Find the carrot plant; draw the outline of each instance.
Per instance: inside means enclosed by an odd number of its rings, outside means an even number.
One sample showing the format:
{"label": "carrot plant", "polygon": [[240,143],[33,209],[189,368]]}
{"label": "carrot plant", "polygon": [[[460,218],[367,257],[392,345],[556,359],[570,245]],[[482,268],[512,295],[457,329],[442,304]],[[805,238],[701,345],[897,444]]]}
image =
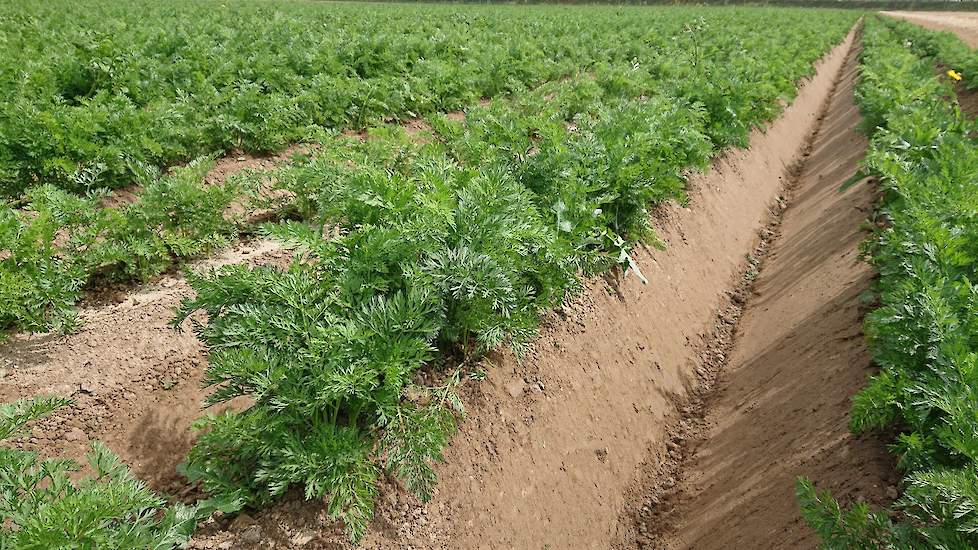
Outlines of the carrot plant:
{"label": "carrot plant", "polygon": [[207,159],[199,159],[165,176],[150,169],[142,178],[145,187],[135,202],[117,207],[100,208],[99,201],[104,192],[79,196],[50,185],[34,186],[26,192],[27,207],[15,208],[13,204],[0,208],[0,330],[13,327],[35,331],[68,331],[76,326],[75,303],[84,287],[98,280],[146,280],[171,266],[174,262],[202,254],[225,244],[236,234],[236,224],[228,215],[228,207],[241,194],[234,182],[205,186],[201,180],[213,163]]}
{"label": "carrot plant", "polygon": [[[0,446],[0,538],[0,550],[16,550],[58,548],[110,548],[123,550],[168,549],[183,545],[189,538],[201,514],[197,508],[178,504],[169,506],[164,499],[150,491],[144,483],[135,479],[120,459],[101,443],[94,442],[87,457],[93,476],[75,480],[79,465],[73,461],[62,459],[41,459],[34,453]],[[55,397],[34,397],[0,405],[0,441],[21,435],[25,425],[68,403],[67,399]]]}

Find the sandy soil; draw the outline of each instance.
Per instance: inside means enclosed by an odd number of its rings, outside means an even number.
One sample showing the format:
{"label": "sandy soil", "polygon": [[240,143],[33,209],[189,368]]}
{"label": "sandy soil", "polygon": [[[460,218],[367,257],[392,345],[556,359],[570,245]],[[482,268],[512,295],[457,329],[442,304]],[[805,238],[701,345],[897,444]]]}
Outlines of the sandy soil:
{"label": "sandy soil", "polygon": [[[629,514],[630,492],[647,472],[641,465],[668,461],[666,447],[696,388],[709,378],[717,360],[712,344],[718,326],[729,325],[730,290],[736,287],[774,210],[780,211],[782,187],[797,174],[793,169],[807,149],[812,131],[853,42],[852,34],[821,63],[815,78],[803,85],[794,103],[765,132],[755,131],[748,151],[731,151],[715,164],[709,173],[692,177],[690,205],[664,207],[656,213],[656,225],[667,246],[664,251],[638,250],[637,259],[651,284],[642,286],[636,278],[591,280],[585,293],[550,318],[530,356],[520,363],[506,355],[493,355],[486,361],[487,381],[470,387],[465,398],[469,414],[438,470],[441,481],[434,500],[423,507],[394,484],[386,482],[365,548],[604,548],[625,539],[633,526],[618,519]],[[135,291],[126,302],[84,310],[84,329],[76,335],[19,337],[0,349],[5,366],[0,381],[0,398],[9,399],[46,391],[74,395],[77,405],[45,420],[21,445],[47,453],[77,456],[88,439],[103,439],[156,487],[177,491],[180,486],[173,469],[189,445],[188,423],[198,416],[202,391],[198,388],[205,363],[200,345],[189,333],[177,334],[168,327],[172,307],[191,291],[178,276]],[[323,519],[321,502],[304,503],[294,496],[264,512],[203,526],[193,548],[336,548],[344,546],[340,529]],[[282,254],[268,243],[236,249],[220,261],[279,262]]]}
{"label": "sandy soil", "polygon": [[640,530],[667,529],[665,538],[653,532],[640,540],[671,548],[719,549],[734,548],[817,548],[818,540],[800,517],[794,494],[794,480],[802,474],[811,477],[820,489],[830,489],[844,505],[860,501],[882,506],[897,494],[893,460],[880,439],[853,437],[847,428],[850,397],[862,387],[873,365],[860,329],[864,305],[859,296],[868,290],[874,273],[859,257],[859,246],[865,237],[859,226],[873,211],[876,191],[865,180],[840,192],[842,186],[857,170],[867,142],[857,128],[861,118],[852,98],[858,59],[854,50],[845,64],[840,81],[796,185],[769,254],[755,281],[727,353],[728,361],[699,418],[678,439],[684,459],[674,466],[678,480],[675,490],[647,497],[637,518]]}
{"label": "sandy soil", "polygon": [[923,12],[901,11],[888,11],[883,14],[908,20],[929,29],[954,32],[966,43],[972,47],[978,46],[978,13],[974,12]]}

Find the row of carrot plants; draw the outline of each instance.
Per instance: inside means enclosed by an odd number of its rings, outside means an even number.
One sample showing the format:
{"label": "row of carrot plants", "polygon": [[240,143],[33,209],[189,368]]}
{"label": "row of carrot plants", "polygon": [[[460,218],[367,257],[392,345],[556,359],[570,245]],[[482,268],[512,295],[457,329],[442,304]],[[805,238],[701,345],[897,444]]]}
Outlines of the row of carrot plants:
{"label": "row of carrot plants", "polygon": [[900,19],[890,18],[882,23],[899,35],[907,46],[913,50],[917,55],[934,59],[947,69],[953,70],[953,79],[961,81],[967,89],[973,90],[978,88],[978,53],[966,44],[954,33],[945,31],[934,31]]}
{"label": "row of carrot plants", "polygon": [[271,151],[298,141],[312,141],[334,128],[362,129],[376,123],[461,108],[481,98],[519,91],[603,61],[628,60],[660,45],[698,15],[691,9],[669,11],[613,7],[549,7],[409,5],[363,5],[298,2],[216,2],[199,0],[109,2],[104,0],[59,0],[44,2],[0,1],[0,94],[0,197],[19,197],[26,188],[38,182],[77,192],[128,185],[144,164],[162,168],[221,150]]}
{"label": "row of carrot plants", "polygon": [[204,186],[203,178],[213,165],[213,159],[203,157],[165,175],[146,165],[139,181],[140,191],[133,203],[108,206],[103,203],[113,198],[105,191],[78,196],[48,184],[31,187],[23,197],[30,205],[24,208],[0,207],[0,341],[10,329],[38,332],[72,332],[78,325],[76,304],[88,286],[118,282],[146,281],[178,262],[205,254],[231,242],[242,228],[242,216],[232,214],[231,205],[241,199],[244,189],[233,180]]}
{"label": "row of carrot plants", "polygon": [[875,511],[863,503],[845,510],[827,494],[817,492],[808,480],[799,480],[798,491],[804,514],[830,548],[924,548],[961,549],[978,547],[978,285],[978,144],[975,140],[976,124],[960,113],[949,77],[935,77],[934,58],[920,55],[918,29],[873,18],[867,20],[857,98],[872,137],[864,167],[878,177],[883,195],[880,213],[885,222],[866,244],[866,254],[878,271],[878,308],[867,316],[865,328],[880,371],[854,399],[850,428],[857,433],[875,430],[898,434],[891,446],[905,475],[902,494],[889,510]]}
{"label": "row of carrot plants", "polygon": [[[166,8],[161,20],[146,17],[164,7],[81,2],[64,11],[48,4],[20,4],[1,20],[11,55],[0,57],[0,86],[11,88],[0,119],[0,174],[6,159],[20,167],[7,172],[18,191],[0,210],[0,330],[69,331],[77,326],[75,305],[88,288],[106,283],[145,281],[178,263],[211,252],[251,228],[228,214],[232,204],[248,203],[247,190],[231,182],[203,185],[208,156],[198,158],[187,167],[170,172],[160,167],[186,156],[144,156],[135,145],[123,156],[114,141],[146,143],[144,131],[167,147],[176,143],[150,121],[171,99],[167,86],[185,89],[191,85],[162,70],[161,63],[181,74],[207,73],[220,81],[222,98],[246,85],[257,73],[237,68],[246,55],[251,63],[296,66],[296,56],[326,56],[301,34],[274,47],[255,40],[250,22],[276,21],[286,27],[337,15],[329,11],[296,11],[293,5],[242,6],[214,15],[212,5],[191,1]],[[610,81],[633,72],[649,81],[662,81],[709,112],[707,133],[719,144],[741,144],[751,120],[769,118],[779,104],[766,99],[778,90],[791,89],[783,74],[794,75],[803,59],[776,60],[781,66],[765,67],[737,42],[704,42],[700,27],[707,21],[691,9],[499,8],[489,18],[482,9],[427,6],[408,10],[445,34],[437,52],[452,51],[464,59],[451,58],[465,74],[490,64],[518,67],[521,78],[479,75],[478,86],[454,73],[471,90],[451,100],[449,90],[435,95],[430,109],[398,107],[381,95],[383,108],[359,122],[344,118],[328,119],[314,134],[292,135],[280,142],[306,137],[330,143],[338,128],[460,105],[485,94],[522,95],[532,85],[583,74]],[[359,39],[383,50],[375,71],[355,70],[345,86],[363,86],[384,67],[398,75],[385,77],[385,89],[399,89],[398,78],[411,78],[399,53],[385,45],[401,27],[400,19],[391,19],[387,26],[374,24],[376,36],[355,38],[339,28],[320,37],[374,55]],[[64,100],[52,86],[53,71],[80,62],[110,66],[96,94],[76,104]],[[81,133],[89,140],[77,150],[124,160],[125,170],[107,179],[85,167],[105,159],[81,159],[65,144],[30,150],[17,135],[41,145]],[[151,94],[144,86],[165,97],[134,103],[133,110],[110,109],[119,120],[136,117],[124,125],[101,123],[98,131],[70,130],[69,125],[80,124],[122,96]],[[160,53],[160,23],[172,17],[182,30],[191,15],[214,33],[176,41]],[[740,70],[736,79],[690,79],[686,75],[712,70],[701,63],[718,57],[716,49],[721,47]],[[279,87],[310,92],[309,77],[284,70],[263,75],[283,80],[260,94],[262,101],[283,101]],[[121,29],[119,37],[98,36],[100,56],[83,62],[78,37],[104,26]],[[520,25],[548,28],[560,21],[561,33],[543,32],[548,38],[519,38],[532,33],[511,33],[510,19],[523,14]],[[137,202],[101,208],[112,199],[106,186],[126,184],[137,190]],[[68,162],[57,154],[75,158],[69,184],[35,166]],[[218,151],[234,144],[197,139],[186,154]],[[171,115],[163,117],[185,138],[187,126],[207,126],[203,120],[185,120]],[[725,21],[733,30],[753,23],[754,14],[728,14]],[[484,53],[459,53],[456,42],[479,43]],[[197,117],[209,111],[186,96],[187,108]],[[382,4],[365,11],[373,17],[385,16],[391,8]],[[254,133],[271,133],[272,120],[253,128]],[[45,120],[46,128],[11,129],[4,124],[34,126]],[[357,109],[357,100],[347,98],[344,108]],[[213,36],[224,36],[217,50]],[[149,79],[137,87],[136,76]],[[79,26],[94,17],[91,28]],[[687,48],[691,56],[674,54]]]}

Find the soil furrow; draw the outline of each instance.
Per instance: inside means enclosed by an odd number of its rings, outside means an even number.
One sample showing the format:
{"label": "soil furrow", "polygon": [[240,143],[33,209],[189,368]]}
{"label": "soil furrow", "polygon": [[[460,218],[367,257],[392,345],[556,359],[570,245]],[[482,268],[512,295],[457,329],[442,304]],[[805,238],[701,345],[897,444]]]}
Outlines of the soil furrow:
{"label": "soil furrow", "polygon": [[848,54],[833,96],[791,194],[789,204],[770,239],[770,250],[747,298],[713,390],[691,412],[674,438],[673,489],[647,494],[634,517],[633,545],[674,548],[817,548],[818,539],[801,518],[794,494],[795,479],[802,475],[811,477],[820,489],[829,489],[845,505],[860,501],[882,506],[896,495],[894,462],[880,439],[854,436],[847,430],[851,396],[861,388],[874,367],[860,329],[866,304],[860,299],[870,287],[874,272],[859,258],[859,247],[865,236],[860,225],[872,214],[876,193],[869,181],[844,187],[857,170],[866,148],[866,139],[858,129],[861,118],[853,97],[858,47]]}

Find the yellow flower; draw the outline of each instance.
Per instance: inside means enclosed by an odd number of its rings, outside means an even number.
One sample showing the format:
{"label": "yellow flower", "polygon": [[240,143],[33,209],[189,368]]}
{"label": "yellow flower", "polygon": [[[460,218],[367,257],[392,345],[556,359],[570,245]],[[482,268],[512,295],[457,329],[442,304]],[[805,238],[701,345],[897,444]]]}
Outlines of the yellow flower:
{"label": "yellow flower", "polygon": [[962,80],[962,75],[954,70],[950,68],[946,73],[948,76],[956,81],[958,81]]}

